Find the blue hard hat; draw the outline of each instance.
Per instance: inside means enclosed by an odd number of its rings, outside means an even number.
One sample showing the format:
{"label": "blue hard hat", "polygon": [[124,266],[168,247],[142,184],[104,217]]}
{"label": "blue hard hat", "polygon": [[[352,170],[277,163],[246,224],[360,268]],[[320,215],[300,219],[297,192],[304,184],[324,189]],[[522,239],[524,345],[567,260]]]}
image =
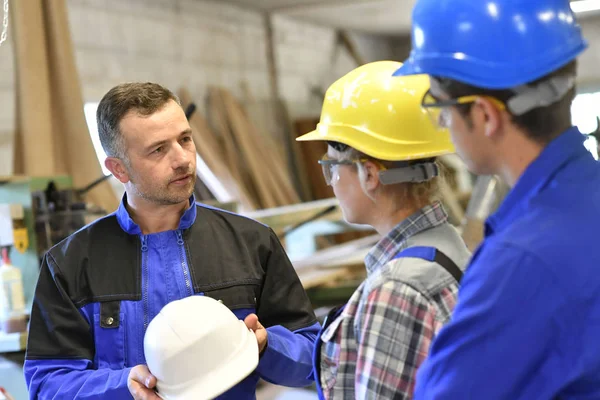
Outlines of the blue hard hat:
{"label": "blue hard hat", "polygon": [[423,74],[449,78],[478,87],[492,89],[507,89],[534,81],[560,68],[577,57],[586,48],[587,44],[575,19],[568,0],[418,0],[412,13],[412,50],[409,58],[394,75],[397,76]]}

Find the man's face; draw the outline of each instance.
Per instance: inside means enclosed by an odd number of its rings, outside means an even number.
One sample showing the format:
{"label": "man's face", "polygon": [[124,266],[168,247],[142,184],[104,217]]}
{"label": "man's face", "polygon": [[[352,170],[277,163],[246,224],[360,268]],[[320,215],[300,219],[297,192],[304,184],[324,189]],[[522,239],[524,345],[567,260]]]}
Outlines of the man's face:
{"label": "man's face", "polygon": [[[464,161],[468,169],[475,174],[487,174],[492,173],[492,163],[495,158],[492,149],[492,144],[485,134],[485,123],[479,119],[479,115],[474,116],[475,113],[471,112],[469,118],[462,115],[455,106],[450,106],[440,110],[444,115],[443,119],[447,128],[449,129],[452,141],[460,158]],[[431,93],[436,99],[443,100],[447,100],[451,98],[442,90],[434,79],[430,79],[431,83]]]}
{"label": "man's face", "polygon": [[181,107],[174,101],[170,101],[161,109],[149,116],[142,116],[133,111],[128,113],[120,122],[120,131],[123,136],[128,162],[124,163],[129,182],[125,182],[129,196],[134,195],[150,203],[158,205],[170,205],[177,204],[187,201],[193,192],[196,179],[196,149],[193,141],[189,124]]}

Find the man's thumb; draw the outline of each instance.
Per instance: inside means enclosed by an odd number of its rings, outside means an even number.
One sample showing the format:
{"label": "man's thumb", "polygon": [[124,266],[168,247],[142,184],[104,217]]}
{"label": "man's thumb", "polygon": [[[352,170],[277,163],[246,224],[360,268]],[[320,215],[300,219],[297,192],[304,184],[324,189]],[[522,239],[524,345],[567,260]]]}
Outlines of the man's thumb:
{"label": "man's thumb", "polygon": [[248,328],[254,330],[258,329],[258,318],[255,314],[251,314],[246,317],[244,322]]}

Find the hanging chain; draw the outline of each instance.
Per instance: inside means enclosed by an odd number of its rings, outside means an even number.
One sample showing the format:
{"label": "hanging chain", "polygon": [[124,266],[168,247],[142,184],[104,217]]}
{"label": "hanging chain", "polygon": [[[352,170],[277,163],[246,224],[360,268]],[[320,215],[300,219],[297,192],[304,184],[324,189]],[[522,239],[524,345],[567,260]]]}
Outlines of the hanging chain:
{"label": "hanging chain", "polygon": [[4,10],[3,19],[2,26],[3,26],[1,35],[0,36],[0,46],[7,38],[8,25],[9,13],[9,4],[8,0],[4,0],[3,12]]}

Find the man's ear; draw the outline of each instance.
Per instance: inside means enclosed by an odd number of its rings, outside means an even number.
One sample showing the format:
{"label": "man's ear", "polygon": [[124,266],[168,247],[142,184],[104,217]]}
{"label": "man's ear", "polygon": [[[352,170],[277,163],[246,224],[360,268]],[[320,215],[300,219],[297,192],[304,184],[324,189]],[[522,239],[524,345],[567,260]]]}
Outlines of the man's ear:
{"label": "man's ear", "polygon": [[130,181],[130,178],[126,167],[124,163],[121,159],[113,157],[107,157],[105,161],[105,166],[113,175],[116,178],[122,183],[124,184]]}
{"label": "man's ear", "polygon": [[501,128],[503,123],[502,118],[503,118],[502,113],[494,103],[488,99],[484,97],[478,97],[474,103],[483,111],[482,116],[482,121],[485,125],[485,135],[490,138],[495,137],[499,132]]}
{"label": "man's ear", "polygon": [[379,177],[380,167],[374,162],[369,160],[362,163],[362,168],[360,168],[359,175],[361,180],[361,184],[365,190],[370,192],[375,190],[381,183]]}

